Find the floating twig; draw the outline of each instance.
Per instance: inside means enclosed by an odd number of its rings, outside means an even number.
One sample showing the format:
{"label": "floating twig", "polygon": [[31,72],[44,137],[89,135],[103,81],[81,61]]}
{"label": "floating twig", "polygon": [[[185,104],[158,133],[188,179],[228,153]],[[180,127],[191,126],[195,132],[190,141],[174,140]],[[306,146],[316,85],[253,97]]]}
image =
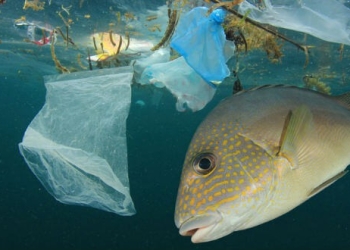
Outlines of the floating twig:
{"label": "floating twig", "polygon": [[127,44],[125,50],[125,52],[128,48],[130,44],[130,37],[129,32],[126,32]]}
{"label": "floating twig", "polygon": [[[50,48],[51,50],[51,55],[57,69],[58,69],[63,73],[70,73],[70,71],[65,67],[61,64],[56,55],[55,52],[54,42],[51,42]],[[53,35],[51,35],[51,39],[50,40],[54,39],[53,38]],[[54,35],[55,31],[55,29],[53,32]]]}
{"label": "floating twig", "polygon": [[64,11],[69,15],[71,14],[69,12],[72,6],[73,5],[71,5],[67,7],[63,7],[65,6],[61,5],[62,10]]}
{"label": "floating twig", "polygon": [[60,27],[58,27],[57,26],[56,31],[58,31],[58,32],[67,43],[69,42],[70,43],[74,46],[75,46],[75,44],[72,39],[68,36],[68,28],[66,25],[66,29],[67,37],[64,35]]}
{"label": "floating twig", "polygon": [[89,68],[91,70],[93,70],[91,61],[89,47],[87,50],[88,54],[88,58]]}
{"label": "floating twig", "polygon": [[109,33],[110,42],[111,42],[113,46],[116,46],[116,44],[113,39],[113,34],[112,29]]}
{"label": "floating twig", "polygon": [[170,13],[170,16],[167,28],[163,37],[160,42],[151,49],[153,51],[157,50],[167,42],[171,37],[175,29],[179,17],[176,10],[170,11],[172,10],[168,9],[168,13]]}
{"label": "floating twig", "polygon": [[98,49],[96,43],[95,37],[93,35],[93,42],[95,50],[96,52]]}
{"label": "floating twig", "polygon": [[116,54],[117,56],[119,54],[122,44],[122,36],[120,35],[119,43],[118,48]]}

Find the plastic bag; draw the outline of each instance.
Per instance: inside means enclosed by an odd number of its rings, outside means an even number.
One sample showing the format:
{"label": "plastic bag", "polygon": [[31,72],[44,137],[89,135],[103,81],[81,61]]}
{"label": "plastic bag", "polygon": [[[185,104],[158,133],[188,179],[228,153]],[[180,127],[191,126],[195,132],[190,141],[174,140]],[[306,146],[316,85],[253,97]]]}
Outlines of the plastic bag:
{"label": "plastic bag", "polygon": [[46,103],[27,128],[22,142],[19,147],[21,153],[29,167],[51,195],[63,203],[89,206],[123,215],[131,215],[135,213],[134,205],[130,196],[127,163],[126,124],[131,98],[132,67],[127,67],[77,73],[66,75],[61,75],[45,78],[47,91]]}
{"label": "plastic bag", "polygon": [[193,9],[182,17],[181,18],[171,41],[170,46],[183,56],[188,64],[206,81],[216,84],[220,83],[225,77],[229,76],[230,72],[226,64],[226,59],[224,53],[224,48],[226,39],[224,31],[221,25],[225,17],[225,12],[221,9],[217,9],[207,16],[208,7],[198,7]]}
{"label": "plastic bag", "polygon": [[134,78],[137,83],[140,83],[140,78],[145,68],[149,66],[157,63],[161,63],[169,61],[170,57],[170,52],[168,48],[162,48],[158,50],[157,50],[150,55],[150,56],[139,59],[136,60],[131,63],[134,67]]}
{"label": "plastic bag", "polygon": [[176,107],[178,111],[185,111],[185,104],[193,111],[197,111],[205,107],[206,104],[211,100],[215,93],[216,89],[209,85],[188,65],[183,57],[180,57],[170,62],[154,64],[146,68],[143,72],[140,79],[140,84],[153,84],[157,87],[166,87],[177,99]]}
{"label": "plastic bag", "polygon": [[346,44],[350,45],[350,9],[343,5],[343,1],[335,0],[305,0],[301,1],[291,0],[286,0],[282,1],[278,0],[264,0],[263,5],[257,6],[246,1],[242,2],[239,7],[239,12],[244,15],[247,13],[250,18],[258,22],[265,23],[278,27],[304,32],[327,41]]}

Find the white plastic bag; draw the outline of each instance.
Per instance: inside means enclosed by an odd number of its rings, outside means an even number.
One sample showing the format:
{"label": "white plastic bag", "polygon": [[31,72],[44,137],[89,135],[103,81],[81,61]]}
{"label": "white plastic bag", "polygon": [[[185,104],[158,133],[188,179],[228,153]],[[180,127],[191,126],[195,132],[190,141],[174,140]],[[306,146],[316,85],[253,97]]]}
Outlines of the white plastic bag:
{"label": "white plastic bag", "polygon": [[135,213],[134,205],[130,196],[127,161],[126,124],[131,98],[131,85],[133,71],[132,67],[110,69],[76,73],[65,75],[60,75],[46,78],[46,84],[47,92],[45,105],[33,120],[26,130],[23,140],[19,145],[20,151],[29,167],[45,187],[50,194],[63,203],[89,206],[123,215],[131,215]]}
{"label": "white plastic bag", "polygon": [[170,62],[154,64],[146,68],[143,72],[140,79],[140,84],[153,84],[157,87],[166,87],[177,99],[176,107],[178,111],[185,111],[185,104],[193,111],[201,110],[211,100],[215,93],[216,87],[211,86],[205,81],[188,65],[183,57],[180,57]]}
{"label": "white plastic bag", "polygon": [[326,41],[346,44],[350,45],[350,9],[345,6],[341,0],[282,0],[264,0],[262,5],[257,7],[255,4],[252,4],[247,1],[242,2],[239,7],[239,12],[244,15],[247,13],[250,18],[258,22],[270,24],[274,26],[307,33]]}
{"label": "white plastic bag", "polygon": [[145,68],[151,65],[158,63],[168,62],[170,58],[170,52],[169,48],[162,48],[158,50],[157,50],[147,57],[141,58],[136,60],[131,63],[134,67],[134,78],[137,83],[140,83],[140,78]]}

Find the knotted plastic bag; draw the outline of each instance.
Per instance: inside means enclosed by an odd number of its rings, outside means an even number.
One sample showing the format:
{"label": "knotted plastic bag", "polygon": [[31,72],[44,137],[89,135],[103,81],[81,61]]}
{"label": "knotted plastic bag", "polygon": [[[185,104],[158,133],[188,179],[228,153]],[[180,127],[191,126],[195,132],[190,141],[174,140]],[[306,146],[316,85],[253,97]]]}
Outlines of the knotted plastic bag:
{"label": "knotted plastic bag", "polygon": [[205,80],[210,83],[219,84],[225,77],[229,76],[230,72],[226,64],[226,60],[224,53],[224,48],[226,39],[224,31],[221,25],[225,17],[225,12],[221,9],[216,9],[207,17],[208,8],[204,7],[197,7],[181,17],[181,18],[171,41],[170,46],[183,56],[188,64]]}
{"label": "knotted plastic bag", "polygon": [[286,0],[282,1],[278,0],[264,0],[260,6],[256,6],[256,4],[249,1],[242,2],[239,7],[239,12],[258,22],[265,23],[275,26],[307,33],[326,41],[346,44],[350,45],[350,9],[345,6],[341,0],[305,0],[301,1],[291,0]]}
{"label": "knotted plastic bag", "polygon": [[27,128],[22,142],[19,147],[21,153],[29,167],[50,194],[62,203],[88,206],[123,215],[131,215],[135,213],[134,205],[130,196],[128,175],[126,133],[126,121],[129,111],[131,96],[132,67],[109,69],[60,75],[46,78],[47,95],[45,104]]}

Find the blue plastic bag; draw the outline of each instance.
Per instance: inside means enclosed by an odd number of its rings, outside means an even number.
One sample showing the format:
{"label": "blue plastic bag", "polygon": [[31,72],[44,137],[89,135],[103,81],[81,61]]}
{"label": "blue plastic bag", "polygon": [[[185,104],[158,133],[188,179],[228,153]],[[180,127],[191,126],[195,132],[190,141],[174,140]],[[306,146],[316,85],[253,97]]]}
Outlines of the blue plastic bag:
{"label": "blue plastic bag", "polygon": [[208,8],[204,7],[198,7],[193,9],[181,18],[171,41],[170,46],[183,56],[188,64],[207,82],[216,84],[220,83],[225,77],[229,76],[230,72],[226,64],[226,59],[224,55],[225,35],[223,28],[220,24],[224,21],[225,15],[224,9],[215,9],[208,17],[207,14]]}

